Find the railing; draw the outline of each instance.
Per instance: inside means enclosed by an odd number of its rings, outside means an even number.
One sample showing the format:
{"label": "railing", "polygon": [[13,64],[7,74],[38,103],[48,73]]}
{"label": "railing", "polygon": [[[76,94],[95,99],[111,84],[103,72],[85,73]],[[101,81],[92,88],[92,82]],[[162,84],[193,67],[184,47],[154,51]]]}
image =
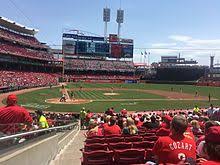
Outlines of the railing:
{"label": "railing", "polygon": [[56,131],[60,129],[61,130],[70,128],[74,128],[74,127],[78,126],[78,122],[70,124],[67,125],[54,127],[50,128],[37,130],[33,131],[26,132],[24,133],[20,133],[12,135],[1,137],[0,138],[0,143],[5,141],[20,137],[28,136],[31,135],[35,135],[43,132],[47,132]]}

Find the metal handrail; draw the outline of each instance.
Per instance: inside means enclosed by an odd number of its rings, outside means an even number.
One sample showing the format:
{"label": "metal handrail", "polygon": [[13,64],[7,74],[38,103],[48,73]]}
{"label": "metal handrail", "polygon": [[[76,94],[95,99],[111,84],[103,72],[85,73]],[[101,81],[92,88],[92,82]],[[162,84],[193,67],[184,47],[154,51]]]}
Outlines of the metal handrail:
{"label": "metal handrail", "polygon": [[0,142],[1,142],[12,139],[19,137],[24,136],[30,135],[42,132],[46,132],[47,131],[59,129],[66,128],[73,126],[74,126],[78,125],[78,122],[70,124],[67,125],[61,126],[60,126],[49,128],[43,129],[32,131],[27,132],[23,133],[16,134],[3,137],[0,137]]}

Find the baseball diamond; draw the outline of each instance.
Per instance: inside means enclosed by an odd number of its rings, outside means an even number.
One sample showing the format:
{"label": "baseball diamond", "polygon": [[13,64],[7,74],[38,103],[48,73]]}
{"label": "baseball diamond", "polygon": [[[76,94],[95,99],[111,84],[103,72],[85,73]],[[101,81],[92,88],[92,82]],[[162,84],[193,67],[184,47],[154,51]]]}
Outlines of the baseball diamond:
{"label": "baseball diamond", "polygon": [[[220,105],[219,101],[220,97],[220,88],[212,87],[202,87],[190,85],[183,85],[161,84],[107,84],[99,83],[95,84],[87,83],[69,83],[66,87],[67,92],[73,91],[74,95],[73,100],[69,100],[66,102],[59,102],[59,99],[62,95],[60,87],[55,87],[51,89],[39,89],[30,92],[26,91],[23,93],[18,95],[19,103],[23,106],[29,109],[35,109],[40,107],[46,111],[69,112],[79,112],[82,107],[89,109],[94,112],[101,112],[107,108],[105,107],[115,107],[116,111],[125,108],[131,111],[156,110],[161,110],[170,108],[175,109],[191,108],[195,105],[202,107],[207,107],[211,103],[207,100],[210,92],[212,97],[211,102],[216,105]],[[114,87],[114,92],[119,95],[105,95],[105,93],[111,93],[111,87]],[[199,96],[195,97],[195,92],[198,90]],[[29,106],[28,102],[32,105],[36,106]],[[135,106],[131,105],[135,102]],[[181,93],[180,88],[183,88]],[[81,85],[83,88],[79,89]],[[171,87],[173,90],[171,91]]]}

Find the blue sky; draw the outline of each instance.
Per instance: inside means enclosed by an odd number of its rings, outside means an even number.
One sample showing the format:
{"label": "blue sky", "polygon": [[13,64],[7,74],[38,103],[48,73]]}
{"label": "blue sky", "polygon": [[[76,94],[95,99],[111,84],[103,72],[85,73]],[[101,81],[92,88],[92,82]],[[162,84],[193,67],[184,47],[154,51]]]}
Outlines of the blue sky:
{"label": "blue sky", "polygon": [[[158,61],[161,55],[177,55],[180,51],[182,55],[188,59],[193,58],[199,61],[200,64],[209,64],[209,58],[210,54],[215,54],[216,60],[220,60],[220,51],[213,49],[220,48],[220,0],[121,0],[121,6],[125,11],[125,18],[124,23],[122,26],[122,36],[126,38],[134,38],[136,48],[155,48],[153,49],[146,49],[147,52],[151,52],[150,57],[150,61]],[[120,6],[120,0],[1,0],[0,11],[0,15],[8,18],[22,24],[39,29],[41,31],[37,34],[37,38],[41,41],[50,44],[60,45],[63,28],[79,29],[101,35],[103,35],[104,27],[102,20],[102,8],[106,6],[106,5],[111,8],[111,21],[108,28],[108,33],[117,33],[116,15],[116,11]],[[135,49],[135,62],[141,62],[140,52],[146,50]],[[159,49],[161,48],[170,48],[168,49]]]}

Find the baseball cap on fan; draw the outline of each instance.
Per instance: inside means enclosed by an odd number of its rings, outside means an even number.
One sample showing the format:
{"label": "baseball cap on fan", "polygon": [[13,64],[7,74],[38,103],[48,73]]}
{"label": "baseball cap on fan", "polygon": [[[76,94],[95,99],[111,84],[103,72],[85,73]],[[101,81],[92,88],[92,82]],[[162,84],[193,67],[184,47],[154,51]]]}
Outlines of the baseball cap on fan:
{"label": "baseball cap on fan", "polygon": [[17,103],[17,96],[15,94],[12,94],[8,95],[7,99],[6,103],[7,101],[7,105],[13,105]]}
{"label": "baseball cap on fan", "polygon": [[205,141],[208,142],[218,144],[220,144],[220,126],[212,126],[214,127],[210,127],[207,132],[205,136]]}

